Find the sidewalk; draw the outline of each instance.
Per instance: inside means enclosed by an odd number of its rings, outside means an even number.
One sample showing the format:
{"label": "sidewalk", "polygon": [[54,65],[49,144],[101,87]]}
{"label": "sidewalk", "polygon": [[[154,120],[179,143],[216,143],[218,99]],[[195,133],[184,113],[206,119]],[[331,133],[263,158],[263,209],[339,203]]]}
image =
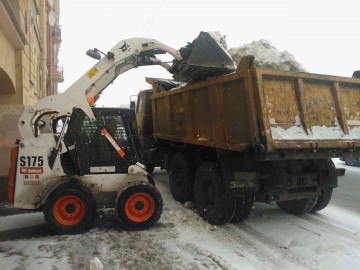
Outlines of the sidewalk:
{"label": "sidewalk", "polygon": [[0,205],[4,205],[2,204],[7,203],[7,185],[8,177],[6,176],[0,176]]}

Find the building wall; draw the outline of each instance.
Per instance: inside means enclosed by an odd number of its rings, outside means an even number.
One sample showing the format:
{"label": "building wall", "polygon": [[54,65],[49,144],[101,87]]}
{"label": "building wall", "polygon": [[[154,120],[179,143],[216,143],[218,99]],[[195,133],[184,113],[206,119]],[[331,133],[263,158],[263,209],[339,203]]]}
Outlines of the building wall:
{"label": "building wall", "polygon": [[[17,122],[19,117],[26,106],[30,106],[36,103],[42,97],[41,80],[43,76],[47,77],[51,75],[48,69],[44,75],[42,72],[41,65],[42,39],[51,40],[48,36],[42,37],[41,34],[39,0],[2,0],[0,3],[0,176],[7,175],[10,162],[10,150],[14,145],[16,139],[20,137],[17,127]],[[56,0],[47,1],[47,16],[53,8],[54,2],[58,4]],[[57,62],[57,54],[54,57],[47,59],[47,67],[51,66],[55,58]],[[50,29],[49,20],[45,19],[45,25],[46,29]],[[51,49],[53,45],[49,43],[46,49]],[[46,31],[46,33],[51,35],[52,31]],[[51,87],[48,84],[46,88]]]}

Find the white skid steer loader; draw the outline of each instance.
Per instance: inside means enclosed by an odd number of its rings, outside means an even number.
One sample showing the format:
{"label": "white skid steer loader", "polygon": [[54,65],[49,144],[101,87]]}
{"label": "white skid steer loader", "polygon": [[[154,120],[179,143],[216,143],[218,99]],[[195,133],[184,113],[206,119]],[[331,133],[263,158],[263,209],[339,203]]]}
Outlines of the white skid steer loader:
{"label": "white skid steer loader", "polygon": [[94,66],[62,94],[43,98],[35,105],[25,109],[18,122],[18,127],[22,138],[12,150],[11,165],[8,186],[8,199],[16,208],[25,209],[43,210],[45,219],[52,230],[60,234],[79,233],[89,228],[99,207],[115,208],[121,224],[125,229],[134,230],[146,229],[158,221],[162,212],[162,198],[145,166],[139,163],[139,149],[134,124],[134,113],[132,109],[111,108],[96,108],[92,106],[102,91],[119,75],[133,68],[146,65],[163,65],[166,69],[170,67],[156,58],[157,54],[169,53],[177,60],[182,60],[179,52],[153,39],[133,38],[118,42],[102,59],[98,49],[87,51],[88,55],[99,60]]}

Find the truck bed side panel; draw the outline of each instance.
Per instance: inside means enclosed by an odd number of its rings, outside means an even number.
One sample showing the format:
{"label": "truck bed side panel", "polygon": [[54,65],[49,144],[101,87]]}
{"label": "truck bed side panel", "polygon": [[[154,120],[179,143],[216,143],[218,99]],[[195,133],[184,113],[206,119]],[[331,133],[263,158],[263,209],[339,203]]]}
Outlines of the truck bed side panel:
{"label": "truck bed side panel", "polygon": [[257,69],[256,71],[259,88],[259,114],[262,118],[263,124],[262,131],[266,134],[267,148],[269,152],[279,149],[288,148],[302,149],[307,148],[329,148],[333,149],[340,148],[352,148],[360,146],[360,80],[322,75]]}
{"label": "truck bed side panel", "polygon": [[157,128],[154,135],[157,138],[186,143],[241,151],[247,148],[251,148],[251,133],[249,119],[249,108],[246,90],[252,88],[245,85],[248,80],[245,80],[245,76],[251,73],[237,73],[228,76],[224,76],[211,80],[194,84],[181,88],[160,93],[156,93],[152,96],[153,104],[155,104],[153,113]]}

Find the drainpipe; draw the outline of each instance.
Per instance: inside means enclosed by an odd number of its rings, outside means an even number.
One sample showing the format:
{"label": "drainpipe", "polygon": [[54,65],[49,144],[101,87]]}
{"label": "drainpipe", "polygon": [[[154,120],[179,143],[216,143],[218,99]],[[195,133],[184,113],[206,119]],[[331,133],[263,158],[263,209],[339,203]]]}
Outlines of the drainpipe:
{"label": "drainpipe", "polygon": [[47,41],[47,14],[46,1],[48,0],[41,0],[39,1],[40,25],[41,45],[42,48],[41,53],[41,75],[42,73],[41,82],[41,89],[42,97],[46,97],[47,71]]}

